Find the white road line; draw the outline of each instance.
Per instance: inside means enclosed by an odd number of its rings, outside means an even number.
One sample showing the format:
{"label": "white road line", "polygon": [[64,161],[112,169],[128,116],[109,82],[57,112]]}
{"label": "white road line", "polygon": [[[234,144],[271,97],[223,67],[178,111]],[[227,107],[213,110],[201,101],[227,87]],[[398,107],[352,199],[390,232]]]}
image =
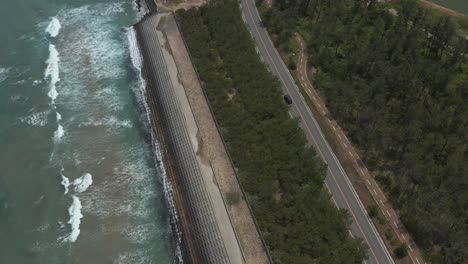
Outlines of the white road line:
{"label": "white road line", "polygon": [[418,259],[419,258],[415,258],[417,263],[420,264],[420,263]]}
{"label": "white road line", "polygon": [[382,202],[383,201],[379,199],[379,201],[382,205],[383,207],[384,203]]}
{"label": "white road line", "polygon": [[396,227],[398,227],[397,223],[395,221],[393,222]]}
{"label": "white road line", "polygon": [[386,211],[390,218],[391,215],[387,209]]}
{"label": "white road line", "polygon": [[332,126],[333,130],[336,131],[336,130],[335,126]]}
{"label": "white road line", "polygon": [[[351,152],[349,150],[348,152],[351,157],[353,156]],[[346,146],[346,145],[345,144],[345,146]]]}
{"label": "white road line", "polygon": [[334,203],[337,208],[339,208],[338,204],[337,203],[333,197],[331,198],[333,199],[331,199],[333,203]]}
{"label": "white road line", "polygon": [[[364,172],[362,168],[360,170],[361,174],[364,174]],[[368,183],[369,181],[367,178]],[[369,184],[370,184],[371,183],[369,183]]]}
{"label": "white road line", "polygon": [[[367,179],[366,180],[369,185],[371,185],[370,181]],[[362,173],[362,168],[361,171]]]}
{"label": "white road line", "polygon": [[377,191],[376,193],[375,189],[371,190],[376,194],[374,195],[377,195]]}
{"label": "white road line", "polygon": [[340,135],[338,135],[339,139],[341,140],[342,139]]}

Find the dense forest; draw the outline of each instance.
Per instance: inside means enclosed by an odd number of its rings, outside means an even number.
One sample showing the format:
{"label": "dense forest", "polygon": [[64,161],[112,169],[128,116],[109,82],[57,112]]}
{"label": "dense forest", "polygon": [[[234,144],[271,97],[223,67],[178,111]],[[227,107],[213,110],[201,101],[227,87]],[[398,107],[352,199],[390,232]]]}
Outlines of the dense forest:
{"label": "dense forest", "polygon": [[331,264],[351,263],[360,264],[367,255],[367,248],[360,239],[350,238],[348,231],[350,219],[346,211],[337,209],[332,203],[329,194],[324,187],[325,167],[311,147],[306,147],[306,139],[296,120],[290,119],[286,106],[281,97],[280,83],[267,70],[255,51],[253,42],[241,18],[238,1],[233,0],[214,0],[205,6],[187,11],[178,11],[176,15],[195,65],[223,136],[238,172],[243,187],[248,195],[248,199],[273,259],[275,263],[318,263]]}
{"label": "dense forest", "polygon": [[419,246],[423,249],[433,263],[468,263],[468,135],[467,131],[468,113],[468,77],[467,40],[457,36],[457,27],[450,18],[443,16],[434,17],[414,1],[406,0],[393,2],[391,6],[397,10],[397,15],[389,11],[390,6],[370,0],[274,0],[274,7],[262,9],[263,19],[277,45],[287,51],[291,46],[292,34],[297,30],[305,37],[310,55],[309,62],[319,70],[314,76],[314,83],[326,100],[327,106],[361,152],[366,163],[387,192],[395,208],[400,211],[402,220]]}

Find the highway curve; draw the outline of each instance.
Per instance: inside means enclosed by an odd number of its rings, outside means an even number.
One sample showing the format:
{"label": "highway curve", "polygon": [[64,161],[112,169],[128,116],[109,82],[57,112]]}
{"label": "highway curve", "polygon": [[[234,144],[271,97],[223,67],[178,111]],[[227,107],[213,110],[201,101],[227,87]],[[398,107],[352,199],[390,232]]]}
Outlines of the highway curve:
{"label": "highway curve", "polygon": [[343,169],[324,136],[317,122],[305,102],[301,94],[287,68],[281,59],[270,38],[265,29],[261,27],[261,20],[253,0],[241,0],[241,8],[242,14],[257,46],[259,54],[274,75],[278,77],[282,84],[282,87],[285,93],[291,96],[293,103],[291,106],[290,111],[293,116],[298,118],[309,142],[313,145],[328,167],[325,183],[338,207],[347,209],[352,218],[351,231],[354,236],[361,237],[369,247],[369,259],[365,262],[385,264],[394,262],[373,224],[367,214],[352,185]]}

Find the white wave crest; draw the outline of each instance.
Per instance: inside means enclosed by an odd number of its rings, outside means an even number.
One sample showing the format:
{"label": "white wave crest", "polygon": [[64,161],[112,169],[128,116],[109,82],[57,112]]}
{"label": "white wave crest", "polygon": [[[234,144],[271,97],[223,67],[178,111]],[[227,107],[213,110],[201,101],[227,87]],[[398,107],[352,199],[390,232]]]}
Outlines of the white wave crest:
{"label": "white wave crest", "polygon": [[57,122],[61,121],[62,119],[62,117],[60,113],[58,112],[56,112],[56,118]]}
{"label": "white wave crest", "polygon": [[62,125],[59,124],[57,129],[54,133],[54,138],[56,142],[60,141],[64,134],[65,133],[63,128]]}
{"label": "white wave crest", "polygon": [[45,30],[45,32],[50,33],[48,34],[52,37],[56,37],[59,33],[61,26],[60,22],[59,21],[56,17],[53,17],[51,21]]}
{"label": "white wave crest", "polygon": [[75,186],[74,191],[75,189],[75,192],[81,193],[87,190],[88,187],[93,183],[92,179],[92,175],[88,173],[83,174],[81,177],[74,180],[73,185]]}
{"label": "white wave crest", "polygon": [[69,180],[66,176],[62,175],[61,174],[62,179],[61,184],[63,185],[64,189],[64,194],[67,194],[69,190],[70,181]]}
{"label": "white wave crest", "polygon": [[56,84],[59,80],[60,82],[59,73],[59,54],[55,47],[55,45],[51,44],[49,46],[49,57],[46,62],[47,63],[47,67],[45,73],[45,78],[49,78],[50,76],[50,89],[48,93],[48,95],[52,100],[52,104],[54,104],[54,102],[57,96],[58,96],[58,92],[56,90]]}
{"label": "white wave crest", "polygon": [[71,233],[63,240],[66,241],[71,242],[75,242],[77,239],[80,233],[80,229],[79,229],[81,221],[81,219],[83,216],[81,213],[81,207],[82,209],[81,203],[78,197],[74,196],[72,196],[73,200],[72,204],[69,208],[68,210],[69,216],[70,218],[68,222],[71,226]]}

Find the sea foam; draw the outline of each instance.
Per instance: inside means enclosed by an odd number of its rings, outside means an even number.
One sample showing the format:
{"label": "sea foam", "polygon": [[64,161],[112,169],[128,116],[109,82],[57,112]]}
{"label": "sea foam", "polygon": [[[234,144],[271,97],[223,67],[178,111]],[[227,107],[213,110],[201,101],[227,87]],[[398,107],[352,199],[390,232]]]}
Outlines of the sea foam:
{"label": "sea foam", "polygon": [[25,117],[20,118],[20,121],[23,123],[30,124],[28,125],[35,126],[40,126],[38,127],[44,126],[47,124],[47,120],[49,112],[50,111],[44,111],[42,112],[34,112],[30,115]]}
{"label": "sea foam", "polygon": [[64,194],[67,194],[69,190],[70,181],[69,180],[66,176],[62,175],[61,174],[62,179],[61,184],[63,185],[64,189]]}
{"label": "sea foam", "polygon": [[86,191],[86,190],[92,183],[92,175],[88,173],[86,173],[79,178],[78,178],[73,181],[73,185],[75,186],[74,191],[80,193]]}
{"label": "sea foam", "polygon": [[65,133],[63,128],[62,125],[59,124],[57,129],[54,133],[54,138],[56,142],[60,141],[64,134]]}
{"label": "sea foam", "polygon": [[10,70],[9,68],[1,68],[0,66],[0,82],[2,82],[8,78],[8,74]]}
{"label": "sea foam", "polygon": [[45,30],[45,32],[50,33],[48,34],[52,37],[56,37],[59,33],[61,26],[60,22],[59,21],[56,17],[53,17],[51,21]]}
{"label": "sea foam", "polygon": [[80,229],[79,229],[81,221],[81,219],[83,216],[81,213],[81,207],[82,209],[81,203],[78,197],[74,196],[72,196],[73,200],[72,204],[69,208],[68,210],[69,216],[70,218],[68,222],[71,226],[71,233],[64,240],[64,241],[75,242],[77,239],[80,233]]}
{"label": "sea foam", "polygon": [[51,44],[49,44],[49,57],[46,62],[47,63],[47,67],[45,71],[45,78],[49,78],[50,76],[50,89],[48,93],[48,95],[52,100],[52,104],[54,104],[54,102],[58,95],[58,93],[56,90],[56,84],[59,80],[60,82],[59,73],[59,54],[55,47],[55,45]]}

